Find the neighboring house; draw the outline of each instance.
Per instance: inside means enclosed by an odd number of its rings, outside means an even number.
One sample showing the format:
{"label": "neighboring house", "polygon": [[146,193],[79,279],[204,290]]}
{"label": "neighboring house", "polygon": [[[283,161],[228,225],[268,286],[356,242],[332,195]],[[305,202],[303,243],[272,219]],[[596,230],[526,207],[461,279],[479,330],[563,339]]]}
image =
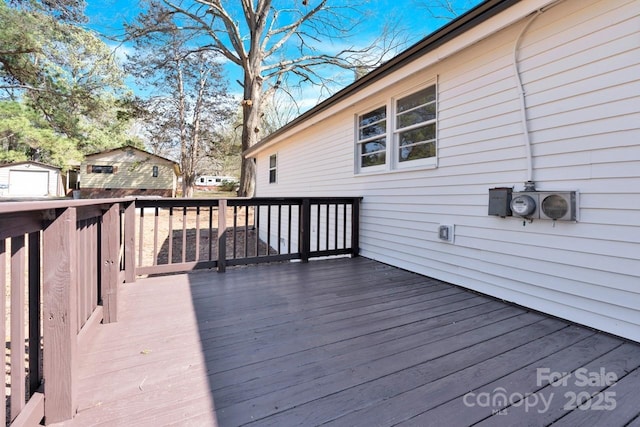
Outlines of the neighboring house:
{"label": "neighboring house", "polygon": [[0,165],[0,196],[5,197],[51,197],[64,196],[64,189],[61,177],[61,169],[53,166],[31,161],[26,161],[12,164]]}
{"label": "neighboring house", "polygon": [[97,153],[86,156],[80,167],[80,185],[81,197],[86,198],[134,196],[152,196],[175,197],[179,172],[179,168],[176,162],[130,146],[126,146]]}
{"label": "neighboring house", "polygon": [[362,196],[360,240],[361,255],[640,342],[640,2],[633,0],[525,0],[519,1],[489,0],[439,30],[257,144],[244,154],[257,161],[257,197],[313,196]]}

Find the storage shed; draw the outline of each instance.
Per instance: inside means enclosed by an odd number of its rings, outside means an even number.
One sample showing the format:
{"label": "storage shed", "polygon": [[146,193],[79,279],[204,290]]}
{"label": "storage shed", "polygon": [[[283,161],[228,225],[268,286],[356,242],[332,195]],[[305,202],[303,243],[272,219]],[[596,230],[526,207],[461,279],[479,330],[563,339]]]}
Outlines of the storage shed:
{"label": "storage shed", "polygon": [[33,161],[27,161],[4,165],[0,165],[0,197],[47,197],[64,196],[64,190],[61,178],[61,169],[56,167]]}

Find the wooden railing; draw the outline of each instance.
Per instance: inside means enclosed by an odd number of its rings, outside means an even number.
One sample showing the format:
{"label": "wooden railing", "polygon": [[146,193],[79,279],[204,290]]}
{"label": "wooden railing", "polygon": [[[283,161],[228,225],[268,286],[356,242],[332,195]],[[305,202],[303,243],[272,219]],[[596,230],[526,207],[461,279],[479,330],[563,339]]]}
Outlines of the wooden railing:
{"label": "wooden railing", "polygon": [[314,257],[338,255],[358,256],[359,198],[289,198],[285,199],[122,199],[72,200],[0,203],[0,284],[5,289],[0,302],[6,321],[0,327],[5,335],[6,350],[10,363],[6,373],[11,392],[5,396],[8,404],[0,410],[11,425],[36,425],[44,418],[47,424],[72,418],[77,408],[76,399],[78,352],[99,323],[115,322],[117,318],[118,285],[123,282],[134,282],[139,275],[188,271],[200,268],[214,268],[223,273],[227,266],[298,259],[305,262]]}
{"label": "wooden railing", "polygon": [[299,259],[305,261],[314,257],[349,254],[358,255],[359,198],[299,198],[255,199],[141,199],[136,201],[136,219],[132,215],[127,222],[138,222],[136,240],[138,244],[136,256],[136,275],[185,271],[201,268],[216,268],[222,272],[228,266]]}
{"label": "wooden railing", "polygon": [[[115,299],[120,269],[118,260],[120,245],[120,209],[133,204],[133,200],[66,201],[44,202],[16,202],[0,203],[0,283],[5,291],[0,297],[2,310],[8,310],[0,327],[5,337],[10,363],[7,375],[10,383],[10,394],[5,398],[11,403],[0,408],[0,414],[16,425],[36,425],[45,415],[49,423],[71,418],[75,411],[75,378],[78,361],[77,350],[98,323],[116,321],[117,315]],[[41,385],[46,378],[46,389]]]}

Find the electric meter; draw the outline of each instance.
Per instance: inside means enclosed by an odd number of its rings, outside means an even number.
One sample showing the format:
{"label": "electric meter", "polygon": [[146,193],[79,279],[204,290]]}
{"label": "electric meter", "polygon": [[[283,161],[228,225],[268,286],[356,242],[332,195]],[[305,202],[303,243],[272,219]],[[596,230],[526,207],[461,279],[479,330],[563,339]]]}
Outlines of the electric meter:
{"label": "electric meter", "polygon": [[577,192],[573,191],[559,191],[557,192],[539,192],[540,218],[545,219],[564,221],[577,221]]}
{"label": "electric meter", "polygon": [[528,191],[524,192],[513,192],[511,201],[509,205],[511,211],[513,215],[525,218],[530,220],[539,219],[558,221],[577,221],[578,205],[578,192],[574,191]]}
{"label": "electric meter", "polygon": [[535,212],[536,208],[536,203],[534,199],[530,196],[526,195],[518,195],[511,200],[510,206],[513,213],[519,216],[524,217],[529,217]]}
{"label": "electric meter", "polygon": [[567,215],[569,211],[569,204],[566,199],[559,195],[554,194],[544,198],[541,205],[541,208],[545,215],[554,220],[561,218]]}

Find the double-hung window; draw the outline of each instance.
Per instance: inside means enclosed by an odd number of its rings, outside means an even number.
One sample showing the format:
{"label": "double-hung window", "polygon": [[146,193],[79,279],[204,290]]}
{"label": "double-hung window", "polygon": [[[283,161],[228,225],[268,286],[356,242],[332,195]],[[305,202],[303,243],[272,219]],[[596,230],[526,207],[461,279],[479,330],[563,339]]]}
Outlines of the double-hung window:
{"label": "double-hung window", "polygon": [[361,115],[358,119],[358,141],[357,139],[359,158],[359,168],[368,168],[378,166],[384,166],[386,162],[387,136],[387,108],[386,105]]}
{"label": "double-hung window", "polygon": [[437,151],[437,86],[433,84],[413,92],[390,99],[386,104],[367,111],[357,116],[356,154],[356,173],[364,173],[382,171],[389,171],[406,168],[435,166]]}
{"label": "double-hung window", "polygon": [[433,85],[397,100],[395,111],[395,137],[398,167],[408,165],[412,162],[422,160],[420,164],[433,163],[422,159],[435,159],[436,153],[436,89]]}
{"label": "double-hung window", "polygon": [[277,154],[272,154],[269,158],[269,183],[276,183],[277,181]]}

